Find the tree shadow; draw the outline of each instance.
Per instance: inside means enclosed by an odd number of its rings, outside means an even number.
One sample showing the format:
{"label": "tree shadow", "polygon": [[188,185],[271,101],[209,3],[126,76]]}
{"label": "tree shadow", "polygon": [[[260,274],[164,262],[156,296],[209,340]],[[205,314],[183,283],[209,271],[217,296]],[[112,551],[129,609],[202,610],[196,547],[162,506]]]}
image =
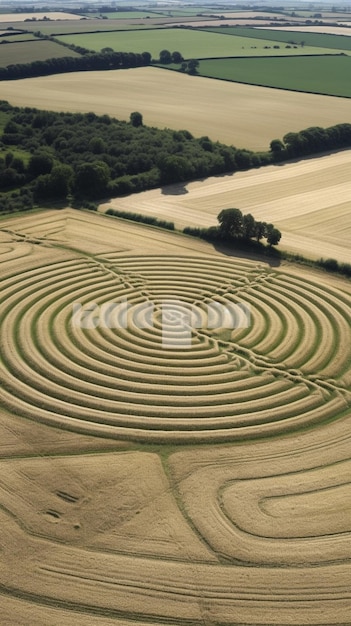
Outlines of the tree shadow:
{"label": "tree shadow", "polygon": [[239,258],[244,258],[252,260],[259,261],[266,263],[271,267],[278,267],[281,265],[282,257],[280,251],[274,248],[265,247],[258,244],[257,249],[254,243],[252,246],[244,247],[237,246],[235,247],[229,244],[218,242],[211,242],[216,251],[224,255]]}
{"label": "tree shadow", "polygon": [[161,188],[161,193],[164,195],[184,195],[190,192],[186,189],[186,184],[188,183],[176,183],[171,185],[163,186]]}

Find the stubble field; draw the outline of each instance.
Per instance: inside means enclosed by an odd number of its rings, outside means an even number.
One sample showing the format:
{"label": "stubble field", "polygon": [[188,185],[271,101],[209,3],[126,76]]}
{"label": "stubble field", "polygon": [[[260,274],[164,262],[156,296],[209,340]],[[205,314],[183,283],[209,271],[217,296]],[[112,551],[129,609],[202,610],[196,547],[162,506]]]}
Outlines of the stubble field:
{"label": "stubble field", "polygon": [[[111,626],[231,624],[293,626],[349,623],[350,587],[350,475],[351,374],[350,283],[285,265],[272,267],[262,261],[227,256],[205,243],[177,234],[101,216],[66,209],[1,220],[0,235],[1,295],[1,367],[0,511],[2,531],[0,539],[0,601],[5,625]],[[85,316],[85,330],[73,315],[72,303],[106,305],[110,302],[128,302],[107,325],[94,312]],[[227,312],[241,306],[250,311],[249,319],[228,323]],[[171,315],[164,315],[163,305],[172,300]]]}
{"label": "stubble field", "polygon": [[259,169],[177,185],[149,191],[123,198],[116,198],[100,206],[99,210],[104,212],[110,208],[141,213],[167,220],[173,220],[179,229],[186,226],[207,227],[218,224],[216,218],[222,209],[234,207],[241,209],[245,213],[251,213],[258,220],[274,223],[283,233],[281,248],[313,258],[334,258],[346,263],[350,262],[351,213],[349,173],[351,165],[351,150],[346,150],[337,153]]}
{"label": "stubble field", "polygon": [[[42,109],[61,111],[106,113],[118,118],[128,120],[132,111],[141,110],[145,124],[161,128],[186,129],[198,137],[206,135],[211,138],[241,148],[256,150],[267,150],[272,139],[311,126],[327,127],[348,121],[350,116],[350,99],[298,93],[231,83],[205,78],[199,78],[152,67],[146,67],[119,71],[74,73],[36,78],[1,82],[1,97],[13,105],[36,107]],[[256,108],[259,101],[259,116]]]}

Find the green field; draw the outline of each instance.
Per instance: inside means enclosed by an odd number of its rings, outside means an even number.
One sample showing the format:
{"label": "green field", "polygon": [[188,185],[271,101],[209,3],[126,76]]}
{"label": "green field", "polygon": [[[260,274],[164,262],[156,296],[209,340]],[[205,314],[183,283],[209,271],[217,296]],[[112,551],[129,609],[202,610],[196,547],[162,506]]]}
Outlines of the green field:
{"label": "green field", "polygon": [[351,75],[351,58],[340,56],[321,57],[278,58],[232,59],[204,60],[200,62],[199,73],[203,76],[256,85],[337,96],[351,97],[351,83],[344,78]]}
{"label": "green field", "polygon": [[30,63],[34,61],[42,61],[51,58],[79,56],[78,54],[56,43],[45,40],[40,40],[38,39],[32,42],[22,42],[10,44],[0,45],[0,67],[6,67],[13,64],[21,64]]}
{"label": "green field", "polygon": [[[148,20],[145,20],[145,24],[131,23],[133,20],[124,20],[122,19],[117,22],[116,20],[89,19],[45,22],[36,22],[20,23],[20,29],[31,31],[36,31],[40,30],[44,35],[53,35],[75,33],[89,33],[99,31],[113,31],[125,29],[132,29],[157,28],[157,18]],[[11,24],[15,27],[15,22]],[[19,27],[17,22],[16,28]]]}
{"label": "green field", "polygon": [[304,42],[304,47],[309,46],[326,48],[346,51],[351,50],[351,37],[349,36],[306,32],[288,31],[282,31],[271,29],[265,29],[261,30],[256,28],[234,27],[206,27],[206,32],[220,33],[240,37],[246,37],[287,43],[294,42],[298,45]]}
{"label": "green field", "polygon": [[99,13],[109,19],[138,19],[138,18],[142,19],[154,17],[162,17],[164,14],[161,12],[151,12],[145,8],[145,11],[126,11],[104,12]]}
{"label": "green field", "polygon": [[[154,58],[158,58],[160,50],[180,51],[184,58],[199,58],[239,56],[261,56],[292,55],[301,54],[300,48],[285,49],[285,44],[278,49],[274,49],[275,41],[263,40],[244,37],[231,37],[203,31],[178,28],[176,29],[165,29],[107,33],[94,33],[78,35],[65,35],[58,37],[61,41],[83,47],[90,50],[99,51],[105,47],[110,47],[116,51],[137,52],[141,53],[148,50]],[[327,49],[304,46],[304,54],[324,54],[331,51]],[[265,49],[265,45],[271,47]]]}
{"label": "green field", "polygon": [[2,35],[0,38],[0,45],[4,44],[5,40],[8,43],[15,43],[23,41],[29,41],[36,40],[36,39],[32,33],[20,33],[12,34],[10,30],[7,35]]}

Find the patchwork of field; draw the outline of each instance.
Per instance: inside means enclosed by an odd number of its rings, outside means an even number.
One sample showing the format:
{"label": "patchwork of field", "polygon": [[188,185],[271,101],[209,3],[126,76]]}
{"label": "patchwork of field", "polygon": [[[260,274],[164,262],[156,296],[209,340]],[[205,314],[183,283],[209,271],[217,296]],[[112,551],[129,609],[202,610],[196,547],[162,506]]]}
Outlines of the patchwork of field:
{"label": "patchwork of field", "polygon": [[[2,27],[6,28],[10,27],[15,28],[20,28],[26,30],[38,30],[39,25],[41,32],[47,35],[54,34],[97,32],[116,31],[126,29],[133,30],[147,28],[156,28],[179,23],[179,17],[170,17],[165,15],[163,16],[156,16],[144,19],[142,18],[103,19],[94,17],[90,18],[82,17],[80,19],[68,20],[45,20],[38,22],[34,21],[24,22],[11,22],[1,23]],[[190,16],[186,16],[182,18],[182,24],[203,19]]]}
{"label": "patchwork of field", "polygon": [[110,208],[152,215],[161,219],[174,220],[176,227],[181,228],[187,226],[208,227],[217,224],[216,216],[223,209],[233,207],[239,208],[245,213],[250,212],[258,220],[274,223],[284,233],[279,247],[313,258],[334,258],[346,263],[350,262],[351,220],[350,184],[351,150],[314,158],[232,174],[225,177],[214,177],[184,185],[149,191],[124,198],[117,198],[99,207],[102,212]]}
{"label": "patchwork of field", "polygon": [[[205,31],[182,29],[168,29],[164,29],[106,33],[94,33],[78,35],[64,35],[57,37],[60,41],[86,48],[90,50],[99,51],[105,47],[110,47],[117,51],[138,52],[149,51],[154,58],[158,58],[160,51],[166,49],[180,51],[184,58],[201,58],[231,56],[280,55],[301,54],[300,49],[292,47],[288,49],[274,49],[275,41],[241,38],[240,36],[226,37],[221,34],[212,33]],[[306,44],[303,51],[304,55],[310,54],[314,55],[330,53],[336,53],[328,48],[313,47]],[[268,49],[264,46],[272,46]]]}
{"label": "patchwork of field", "polygon": [[[3,622],[15,626],[111,626],[237,624],[255,626],[348,625],[350,597],[351,368],[350,283],[286,265],[271,267],[266,262],[225,255],[210,245],[188,237],[95,214],[65,209],[3,219],[0,225],[1,309],[0,339],[2,347],[0,373],[3,390],[0,407],[0,519],[0,599]],[[121,302],[110,318],[97,316],[90,303],[100,307]],[[228,311],[239,311],[241,305],[251,312],[245,320],[233,317],[228,324]],[[73,315],[73,303],[84,306],[84,316]]]}
{"label": "patchwork of field", "polygon": [[273,137],[283,137],[286,133],[313,126],[329,127],[335,124],[348,122],[350,118],[350,99],[290,92],[238,84],[204,78],[194,77],[153,67],[146,67],[119,71],[74,73],[36,78],[1,82],[1,97],[13,105],[37,107],[43,109],[60,111],[85,112],[93,111],[97,114],[108,114],[119,119],[129,120],[131,111],[140,110],[145,124],[162,128],[187,129],[198,137],[206,135],[213,139],[242,148],[257,150],[267,150]]}
{"label": "patchwork of field", "polygon": [[220,33],[237,37],[257,38],[265,40],[268,39],[277,43],[295,44],[299,46],[301,50],[300,54],[305,54],[305,47],[308,46],[329,49],[329,52],[336,50],[341,50],[346,52],[351,50],[351,40],[340,33],[339,35],[329,35],[316,31],[311,32],[303,30],[300,28],[295,31],[289,28],[289,30],[281,28],[220,28],[206,28],[206,32]]}
{"label": "patchwork of field", "polygon": [[[351,98],[351,81],[346,81],[345,76],[351,75],[351,56],[337,56],[309,57],[299,56],[295,58],[259,58],[202,60],[198,70],[201,76],[239,82],[247,84],[319,94],[347,97]],[[281,49],[281,54],[285,55],[285,44]]]}

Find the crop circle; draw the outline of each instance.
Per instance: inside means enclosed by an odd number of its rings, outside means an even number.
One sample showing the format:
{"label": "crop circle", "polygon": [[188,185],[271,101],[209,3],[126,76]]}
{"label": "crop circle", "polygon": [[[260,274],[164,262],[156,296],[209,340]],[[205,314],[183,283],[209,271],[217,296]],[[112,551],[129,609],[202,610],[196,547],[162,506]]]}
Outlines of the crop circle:
{"label": "crop circle", "polygon": [[[296,429],[339,416],[347,406],[348,396],[350,329],[347,319],[350,304],[346,295],[293,275],[243,261],[174,256],[112,256],[98,261],[74,260],[55,262],[50,265],[24,271],[3,281],[4,305],[1,331],[3,350],[5,401],[13,411],[27,417],[76,431],[130,439],[160,442],[223,441],[246,437],[260,437]],[[246,324],[227,315],[236,308],[249,313]],[[85,317],[74,318],[74,305]]]}

